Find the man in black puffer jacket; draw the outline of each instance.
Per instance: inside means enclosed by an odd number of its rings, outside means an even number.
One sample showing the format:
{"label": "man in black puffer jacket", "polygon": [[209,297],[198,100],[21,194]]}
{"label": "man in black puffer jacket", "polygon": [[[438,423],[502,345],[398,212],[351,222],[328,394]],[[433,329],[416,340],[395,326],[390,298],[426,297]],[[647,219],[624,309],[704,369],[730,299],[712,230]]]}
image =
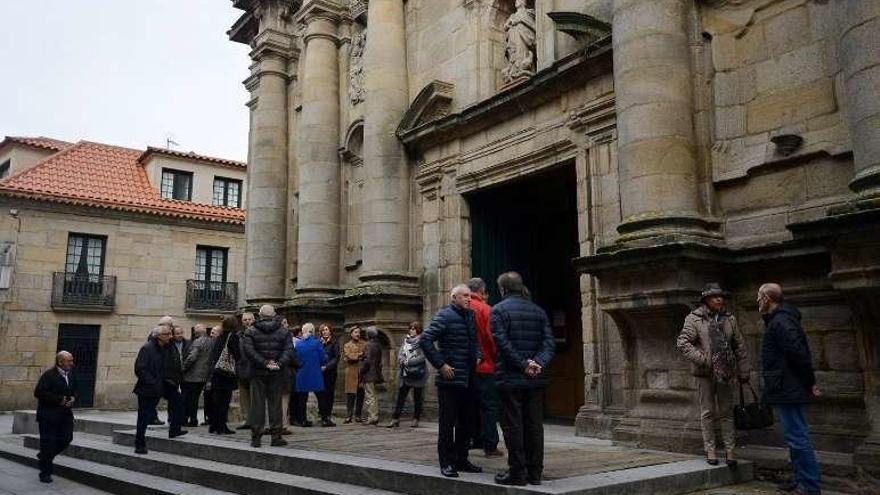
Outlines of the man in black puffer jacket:
{"label": "man in black puffer jacket", "polygon": [[812,358],[807,339],[800,322],[801,316],[797,309],[784,301],[781,285],[769,283],[759,287],[757,298],[758,306],[766,325],[766,329],[762,341],[762,375],[764,384],[763,395],[764,402],[775,406],[782,433],[789,448],[793,474],[793,494],[820,494],[820,474],[805,415],[805,405],[823,394],[817,385],[812,363]]}
{"label": "man in black puffer jacket", "polygon": [[282,437],[282,394],[290,382],[288,370],[294,358],[292,340],[287,330],[276,316],[274,306],[264,304],[260,309],[258,321],[244,332],[242,340],[242,348],[246,359],[250,361],[251,378],[250,383],[250,403],[249,420],[252,431],[252,447],[259,447],[266,417],[265,411],[268,410],[272,446],[282,446],[288,444]]}
{"label": "man in black puffer jacket", "polygon": [[526,290],[520,275],[514,271],[501,274],[497,282],[503,300],[494,306],[491,313],[490,324],[497,349],[495,378],[501,398],[502,409],[501,426],[508,452],[509,471],[496,475],[495,480],[498,484],[511,485],[540,484],[543,468],[543,403],[544,389],[547,385],[546,368],[554,356],[555,342],[545,311],[526,297]]}
{"label": "man in black puffer jacket", "polygon": [[436,377],[439,415],[438,455],[442,474],[447,477],[458,477],[458,471],[469,472],[482,472],[481,468],[468,461],[468,444],[472,435],[473,412],[476,402],[473,385],[473,376],[477,362],[481,357],[476,338],[476,325],[473,312],[469,309],[470,291],[467,285],[460,284],[451,291],[451,304],[441,309],[435,316],[421,337],[419,343],[427,359],[439,372]]}

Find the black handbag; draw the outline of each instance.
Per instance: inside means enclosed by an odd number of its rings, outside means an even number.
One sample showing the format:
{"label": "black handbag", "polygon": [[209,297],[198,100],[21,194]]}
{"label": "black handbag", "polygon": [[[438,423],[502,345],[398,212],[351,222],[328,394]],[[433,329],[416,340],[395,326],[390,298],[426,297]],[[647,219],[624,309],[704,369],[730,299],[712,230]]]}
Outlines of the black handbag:
{"label": "black handbag", "polygon": [[738,430],[751,430],[765,428],[773,425],[774,421],[772,410],[769,406],[760,402],[756,393],[752,385],[750,383],[749,388],[752,394],[753,402],[748,404],[745,403],[743,388],[743,383],[739,384],[739,404],[734,406],[734,414],[735,428]]}

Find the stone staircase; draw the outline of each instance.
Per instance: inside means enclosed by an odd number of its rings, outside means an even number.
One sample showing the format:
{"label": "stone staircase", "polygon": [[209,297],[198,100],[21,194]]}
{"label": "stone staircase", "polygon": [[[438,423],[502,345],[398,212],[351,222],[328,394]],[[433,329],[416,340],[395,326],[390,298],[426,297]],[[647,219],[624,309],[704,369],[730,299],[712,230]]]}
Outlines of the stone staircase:
{"label": "stone staircase", "polygon": [[[510,488],[496,485],[489,474],[463,474],[457,479],[443,478],[435,466],[352,455],[329,451],[267,447],[253,449],[245,441],[193,434],[170,440],[164,430],[148,431],[149,454],[144,456],[133,453],[134,433],[130,425],[115,423],[109,436],[106,425],[93,420],[78,421],[77,428],[93,433],[78,432],[65,454],[57,458],[58,475],[111,492],[128,495],[151,494],[201,494],[232,493],[245,494],[372,495],[399,494],[496,495],[520,494],[567,495],[672,495],[719,487],[752,479],[752,464],[744,461],[736,471],[723,466],[712,467],[697,458],[552,480],[540,486]],[[30,464],[36,464],[37,435],[28,432],[24,416],[16,429],[20,434],[3,437],[0,443],[0,456]],[[433,444],[424,447],[434,450]]]}

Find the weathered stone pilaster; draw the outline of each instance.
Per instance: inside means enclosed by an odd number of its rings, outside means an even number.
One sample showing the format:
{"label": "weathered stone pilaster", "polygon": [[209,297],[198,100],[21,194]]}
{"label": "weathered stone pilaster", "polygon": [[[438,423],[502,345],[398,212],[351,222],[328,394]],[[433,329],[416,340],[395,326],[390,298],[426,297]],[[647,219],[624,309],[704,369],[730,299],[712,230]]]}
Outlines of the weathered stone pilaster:
{"label": "weathered stone pilaster", "polygon": [[296,297],[302,300],[325,299],[338,292],[340,231],[340,167],[338,154],[339,144],[339,72],[337,52],[337,29],[339,14],[316,5],[308,7],[302,18],[306,25],[304,62],[302,68],[302,108],[299,125],[299,225]]}
{"label": "weathered stone pilaster", "polygon": [[880,4],[875,0],[850,0],[845,2],[846,14],[846,23],[839,42],[839,56],[844,79],[848,107],[847,112],[855,165],[855,176],[849,186],[862,196],[871,197],[880,195]]}
{"label": "weathered stone pilaster", "polygon": [[251,131],[248,174],[248,214],[246,222],[247,247],[246,252],[245,298],[248,305],[282,301],[285,296],[287,221],[287,182],[288,162],[287,158],[288,116],[287,108],[288,62],[291,54],[292,36],[276,28],[283,22],[267,18],[281,13],[263,9],[261,22],[273,26],[261,30],[254,39],[252,75],[245,84],[252,91],[251,110]]}
{"label": "weathered stone pilaster", "polygon": [[364,57],[365,79],[364,161],[365,171],[363,246],[364,283],[382,283],[396,278],[408,271],[409,172],[404,150],[395,132],[409,104],[406,53],[406,38],[403,0],[370,0],[368,8],[367,39]]}
{"label": "weathered stone pilaster", "polygon": [[696,141],[693,126],[693,98],[687,28],[688,11],[692,6],[692,0],[661,0],[648,2],[637,0],[614,0],[613,49],[615,90],[619,139],[620,186],[623,220],[619,228],[622,241],[673,235],[679,237],[707,237],[710,225],[701,213],[698,186]]}

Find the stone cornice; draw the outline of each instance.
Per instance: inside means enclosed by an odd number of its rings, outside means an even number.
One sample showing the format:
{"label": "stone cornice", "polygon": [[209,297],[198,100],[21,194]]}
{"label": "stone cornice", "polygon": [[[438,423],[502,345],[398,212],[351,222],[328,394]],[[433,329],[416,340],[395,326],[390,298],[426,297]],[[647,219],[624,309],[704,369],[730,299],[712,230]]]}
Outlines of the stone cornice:
{"label": "stone cornice", "polygon": [[551,66],[539,72],[522,83],[511,87],[483,101],[447,116],[402,132],[397,133],[399,138],[409,149],[417,150],[440,144],[454,139],[498,124],[534,108],[584,82],[597,76],[611,72],[611,38],[606,37],[587,47],[557,61]]}

